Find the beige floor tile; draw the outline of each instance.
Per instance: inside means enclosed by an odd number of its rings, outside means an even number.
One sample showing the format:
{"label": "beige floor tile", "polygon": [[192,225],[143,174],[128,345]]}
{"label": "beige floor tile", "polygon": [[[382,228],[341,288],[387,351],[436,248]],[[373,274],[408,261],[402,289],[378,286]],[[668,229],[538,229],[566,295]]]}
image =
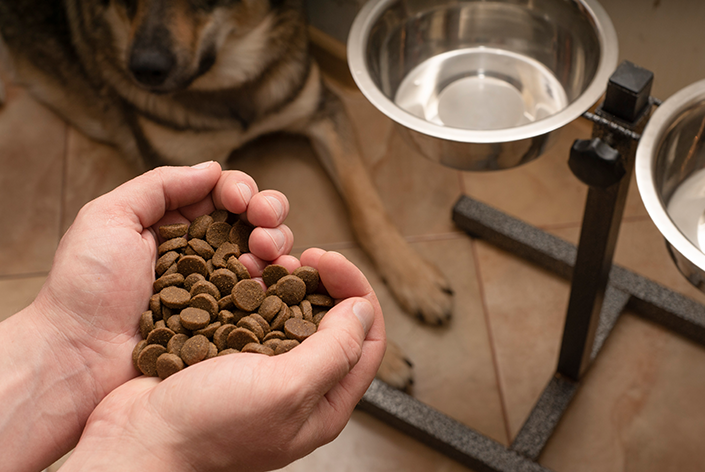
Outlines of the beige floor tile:
{"label": "beige floor tile", "polygon": [[390,472],[394,471],[417,472],[462,472],[470,470],[419,442],[364,413],[355,411],[351,420],[337,439],[306,457],[282,469],[288,472],[332,471],[339,472]]}
{"label": "beige floor tile", "polygon": [[5,319],[20,311],[29,305],[34,299],[39,292],[46,278],[44,275],[37,277],[33,277],[12,279],[0,280],[0,298],[3,302],[0,306],[0,321]]}
{"label": "beige floor tile", "polygon": [[701,397],[705,389],[705,349],[635,316],[624,314],[597,360],[586,375],[578,392],[540,458],[540,462],[553,470],[574,472],[599,470],[604,472],[631,471],[649,472],[654,471],[701,471],[705,465],[705,452],[699,439],[705,434],[705,410]]}
{"label": "beige floor tile", "polygon": [[88,202],[118,186],[136,175],[133,169],[128,166],[126,162],[114,148],[91,140],[73,128],[69,128],[67,139],[67,156],[66,187],[64,191],[64,208],[62,222],[62,234],[70,226],[81,207]]}
{"label": "beige floor tile", "polygon": [[13,275],[46,272],[50,267],[59,236],[60,203],[65,147],[66,125],[51,112],[31,98],[24,89],[10,87],[7,104],[0,111],[0,195],[4,207],[0,215],[0,226],[5,229],[0,233],[0,275]]}
{"label": "beige floor tile", "polygon": [[452,320],[447,327],[430,327],[420,323],[400,310],[384,285],[359,250],[342,250],[366,275],[377,293],[384,311],[388,339],[399,345],[414,365],[415,380],[412,395],[419,400],[474,429],[502,443],[507,443],[507,439],[490,341],[480,297],[478,281],[475,274],[472,244],[466,237],[454,239],[414,243],[413,246],[428,258],[437,262],[446,276],[451,282],[455,294],[455,307]]}
{"label": "beige floor tile", "polygon": [[488,327],[493,343],[501,389],[511,438],[515,437],[555,370],[570,289],[568,281],[486,243],[477,241],[477,257],[480,270],[484,301],[488,316]]}

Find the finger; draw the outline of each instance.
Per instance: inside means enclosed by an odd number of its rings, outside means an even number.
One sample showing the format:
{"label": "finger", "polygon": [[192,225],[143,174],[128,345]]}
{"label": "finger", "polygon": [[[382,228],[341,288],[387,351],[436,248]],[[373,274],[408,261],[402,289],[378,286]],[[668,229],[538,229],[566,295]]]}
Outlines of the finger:
{"label": "finger", "polygon": [[258,188],[256,182],[248,175],[240,171],[226,171],[223,172],[214,189],[212,198],[216,208],[225,209],[233,213],[239,214],[246,212],[248,206],[252,197],[258,193]]}
{"label": "finger", "polygon": [[288,215],[289,211],[289,204],[288,200],[282,193],[272,190],[265,190],[254,195],[251,199],[247,208],[246,215],[247,220],[251,225],[272,228],[276,227],[282,224]]}
{"label": "finger", "polygon": [[265,261],[250,253],[246,253],[239,258],[240,262],[245,266],[252,277],[261,277],[265,267],[270,264],[277,264],[286,267],[290,273],[302,265],[296,257],[289,255],[283,255],[271,261]]}
{"label": "finger", "polygon": [[272,261],[283,255],[288,254],[293,247],[294,239],[293,232],[285,225],[281,225],[275,228],[268,228],[258,227],[254,228],[249,238],[248,246],[252,254],[262,260],[267,261]]}
{"label": "finger", "polygon": [[131,180],[120,186],[113,191],[102,196],[85,206],[85,213],[100,212],[105,218],[124,217],[138,225],[140,233],[144,228],[152,226],[162,218],[166,212],[201,201],[209,195],[218,181],[221,173],[220,164],[213,162],[208,162],[195,167],[160,167],[147,172]]}
{"label": "finger", "polygon": [[[370,302],[361,298],[351,298],[341,302],[329,310],[316,333],[309,337],[296,348],[286,353],[286,361],[296,366],[297,374],[303,383],[300,387],[305,394],[322,397],[347,376],[360,360],[363,352],[363,342],[375,322],[375,310]],[[359,389],[355,388],[350,392],[357,393]],[[372,378],[376,372],[371,372]],[[350,398],[353,403],[357,401]]]}

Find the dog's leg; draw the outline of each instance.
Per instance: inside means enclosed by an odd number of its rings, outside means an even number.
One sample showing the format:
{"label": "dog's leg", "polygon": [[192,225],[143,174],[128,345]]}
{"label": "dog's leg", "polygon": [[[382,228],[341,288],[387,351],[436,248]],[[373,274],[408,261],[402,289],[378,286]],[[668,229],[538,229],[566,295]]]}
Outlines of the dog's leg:
{"label": "dog's leg", "polygon": [[349,120],[341,102],[331,91],[324,89],[324,98],[321,109],[311,122],[306,131],[327,170],[331,175],[344,199],[350,212],[353,229],[361,245],[370,257],[381,275],[404,310],[429,324],[442,324],[451,318],[452,293],[449,283],[437,268],[412,249],[393,224],[388,215],[361,158]]}

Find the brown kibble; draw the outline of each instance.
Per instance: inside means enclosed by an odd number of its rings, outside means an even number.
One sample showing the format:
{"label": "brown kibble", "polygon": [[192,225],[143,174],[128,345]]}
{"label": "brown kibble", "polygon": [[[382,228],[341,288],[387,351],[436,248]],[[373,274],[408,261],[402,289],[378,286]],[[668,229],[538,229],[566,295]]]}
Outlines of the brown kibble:
{"label": "brown kibble", "polygon": [[144,348],[148,345],[146,340],[143,339],[137,343],[132,353],[132,362],[135,369],[140,370],[138,364],[138,359],[141,352]]}
{"label": "brown kibble", "polygon": [[241,220],[234,223],[229,233],[228,238],[230,242],[237,244],[240,249],[243,253],[249,252],[249,238],[251,233],[254,228]]}
{"label": "brown kibble", "polygon": [[253,342],[257,343],[260,341],[257,337],[253,332],[245,328],[237,327],[228,333],[227,342],[227,347],[235,349],[240,350],[246,345]]}
{"label": "brown kibble", "polygon": [[213,336],[213,342],[220,351],[226,349],[228,345],[228,336],[232,330],[233,330],[237,327],[232,324],[223,324],[216,330]]}
{"label": "brown kibble", "polygon": [[159,320],[163,319],[162,309],[161,305],[160,296],[157,292],[150,297],[149,304],[149,310],[152,311],[155,320]]}
{"label": "brown kibble", "polygon": [[177,263],[178,272],[182,274],[185,277],[193,273],[198,273],[202,275],[207,278],[209,274],[207,267],[207,263],[203,257],[197,255],[183,256]]}
{"label": "brown kibble", "polygon": [[[203,309],[191,306],[182,310],[180,314],[180,322],[183,327],[192,331],[199,330],[206,327],[211,322],[211,316],[209,312]],[[210,296],[206,294],[200,294],[203,296]]]}
{"label": "brown kibble", "polygon": [[236,257],[232,256],[227,261],[226,268],[236,274],[239,280],[243,280],[252,278],[248,270]]}
{"label": "brown kibble", "polygon": [[170,239],[162,243],[158,248],[158,253],[160,256],[170,251],[176,251],[180,249],[185,248],[188,244],[187,238],[179,237],[177,238]]}
{"label": "brown kibble", "polygon": [[237,283],[238,279],[237,275],[230,270],[226,268],[219,268],[211,273],[209,280],[218,290],[220,294],[231,294],[234,286]]}
{"label": "brown kibble", "polygon": [[154,329],[150,332],[146,338],[147,344],[159,344],[165,347],[167,346],[168,342],[175,333],[171,329],[164,327],[160,327]]}
{"label": "brown kibble", "polygon": [[304,319],[291,318],[285,322],[284,329],[285,332],[289,338],[294,339],[301,342],[316,332],[317,328],[315,324],[309,321],[303,320]]}
{"label": "brown kibble", "polygon": [[226,222],[230,216],[230,212],[224,209],[217,209],[210,213],[210,215],[213,219],[214,222]]}
{"label": "brown kibble", "polygon": [[254,320],[260,325],[263,330],[264,334],[265,335],[270,332],[270,326],[269,324],[262,316],[257,313],[252,313],[248,316]]}
{"label": "brown kibble", "polygon": [[180,315],[172,315],[167,321],[167,327],[173,331],[178,334],[182,334],[189,335],[192,333],[181,324],[181,319]]}
{"label": "brown kibble", "polygon": [[174,286],[175,287],[182,286],[184,279],[183,275],[176,273],[171,274],[165,274],[160,277],[153,282],[153,292],[158,293],[165,289],[165,288]]}
{"label": "brown kibble", "polygon": [[310,301],[306,300],[302,300],[299,306],[301,310],[303,315],[303,319],[304,319],[308,321],[313,321],[313,309],[311,304]]}
{"label": "brown kibble", "polygon": [[270,356],[274,356],[274,350],[267,346],[257,343],[250,343],[245,345],[241,351],[241,352],[245,353],[246,352],[262,354]]}
{"label": "brown kibble", "polygon": [[208,352],[205,359],[209,359],[217,356],[218,352],[219,352],[216,346],[211,342],[210,341]]}
{"label": "brown kibble", "polygon": [[282,303],[282,306],[280,310],[278,315],[274,318],[270,324],[270,328],[273,330],[282,330],[286,321],[292,317],[292,312],[286,304]]}
{"label": "brown kibble", "polygon": [[139,325],[139,328],[142,339],[146,339],[148,335],[154,328],[154,317],[152,311],[146,311],[141,314]]}
{"label": "brown kibble", "polygon": [[195,335],[200,334],[207,337],[210,340],[212,340],[214,334],[219,327],[221,327],[222,323],[218,321],[215,321],[206,326],[206,327],[196,331],[193,334]]}
{"label": "brown kibble", "polygon": [[219,311],[217,319],[222,324],[235,324],[238,320],[235,319],[235,315],[230,311],[224,309]]}
{"label": "brown kibble", "polygon": [[160,320],[156,322],[155,321],[154,328],[156,329],[163,328],[167,327],[165,322],[164,320]]}
{"label": "brown kibble", "polygon": [[189,240],[188,244],[190,248],[194,251],[195,255],[198,255],[207,260],[213,257],[215,251],[212,246],[202,239],[194,238]]}
{"label": "brown kibble", "polygon": [[240,309],[247,311],[255,311],[261,304],[265,297],[263,288],[258,281],[251,279],[246,279],[238,282],[233,289],[232,294],[234,304]]}
{"label": "brown kibble", "polygon": [[209,215],[202,215],[193,220],[189,228],[189,235],[191,238],[204,239],[208,228],[213,222],[213,218]]}
{"label": "brown kibble", "polygon": [[269,324],[279,312],[281,308],[282,302],[280,298],[276,295],[272,295],[265,298],[261,304],[258,310],[258,314],[264,318]]}
{"label": "brown kibble", "polygon": [[167,344],[167,352],[172,354],[179,355],[184,343],[189,339],[188,335],[181,333],[177,333],[172,337]]}
{"label": "brown kibble", "polygon": [[327,310],[320,310],[314,315],[312,321],[318,326],[324,317],[327,312]]}
{"label": "brown kibble", "polygon": [[189,303],[189,307],[199,308],[208,312],[210,318],[209,322],[215,321],[219,311],[218,303],[216,299],[210,294],[206,293],[200,293],[197,295],[192,297]]}
{"label": "brown kibble", "polygon": [[325,307],[329,308],[334,306],[335,302],[333,298],[328,295],[322,294],[311,294],[306,296],[306,300],[308,300],[312,305],[316,306]]}
{"label": "brown kibble", "polygon": [[227,241],[222,242],[212,257],[214,267],[219,268],[226,268],[228,259],[231,257],[240,258],[241,252],[237,245],[226,240]]}
{"label": "brown kibble", "polygon": [[161,303],[166,306],[173,309],[181,309],[187,307],[191,297],[190,293],[186,290],[182,288],[174,286],[170,286],[160,290],[160,295]]}
{"label": "brown kibble", "polygon": [[261,324],[251,315],[245,317],[238,321],[236,326],[239,328],[244,328],[250,330],[257,338],[260,342],[264,337],[266,333]]}
{"label": "brown kibble", "polygon": [[166,348],[160,344],[149,344],[143,348],[139,354],[137,361],[138,368],[144,375],[151,376],[156,376],[157,374],[156,363],[159,356],[166,352]]}
{"label": "brown kibble", "polygon": [[286,334],[279,330],[271,330],[270,332],[266,334],[263,340],[263,343],[270,340],[275,339],[277,339],[282,340],[287,339]]}
{"label": "brown kibble", "polygon": [[276,296],[277,292],[276,291],[277,285],[275,284],[268,286],[265,292],[265,296],[272,296],[272,295]]}
{"label": "brown kibble", "polygon": [[287,339],[281,341],[275,350],[275,355],[286,353],[300,344],[300,342],[294,339]]}
{"label": "brown kibble", "polygon": [[281,278],[277,283],[277,294],[282,300],[282,301],[288,305],[296,305],[302,301],[306,295],[306,286],[303,280],[293,275],[288,275]]}
{"label": "brown kibble", "polygon": [[202,274],[198,273],[192,273],[187,276],[184,280],[183,285],[185,289],[191,291],[193,286],[194,285],[198,282],[203,280],[204,282],[205,278]]}
{"label": "brown kibble", "polygon": [[157,375],[163,380],[184,368],[184,361],[178,356],[167,352],[162,354],[157,358],[156,367]]}
{"label": "brown kibble", "polygon": [[158,277],[162,275],[175,263],[180,256],[177,251],[169,251],[161,256],[157,261],[155,267],[155,271]]}
{"label": "brown kibble", "polygon": [[173,223],[175,224],[164,225],[159,227],[159,233],[162,238],[166,240],[185,236],[187,233],[189,228],[189,224],[185,223]]}
{"label": "brown kibble", "polygon": [[199,335],[195,335],[187,340],[181,348],[180,357],[187,365],[192,365],[205,359],[208,354],[210,342],[205,336]]}
{"label": "brown kibble", "polygon": [[230,310],[235,309],[235,306],[233,302],[232,295],[233,294],[229,294],[220,298],[218,301],[219,310]]}
{"label": "brown kibble", "polygon": [[215,248],[219,248],[223,243],[228,241],[229,237],[229,233],[231,229],[231,225],[225,222],[213,222],[208,228],[206,232],[205,239],[211,246]]}
{"label": "brown kibble", "polygon": [[272,264],[267,266],[263,270],[262,277],[264,282],[267,287],[271,286],[275,284],[282,278],[286,276],[290,275],[288,269],[281,265],[276,264]]}
{"label": "brown kibble", "polygon": [[274,351],[275,351],[277,347],[281,344],[282,340],[283,339],[275,338],[270,338],[272,339],[268,339],[263,342],[263,345],[268,347]]}
{"label": "brown kibble", "polygon": [[298,305],[294,305],[289,307],[292,314],[291,318],[303,319],[303,314],[301,309]]}
{"label": "brown kibble", "polygon": [[211,282],[205,279],[197,282],[191,287],[190,293],[192,297],[194,297],[199,294],[205,293],[210,295],[217,300],[221,298],[221,293],[217,286]]}
{"label": "brown kibble", "polygon": [[238,353],[240,352],[239,350],[231,348],[227,348],[222,350],[217,354],[217,356],[221,356]]}
{"label": "brown kibble", "polygon": [[314,293],[318,289],[320,281],[320,277],[318,272],[315,268],[308,266],[301,266],[295,270],[292,274],[302,279],[306,286],[306,293],[309,294]]}

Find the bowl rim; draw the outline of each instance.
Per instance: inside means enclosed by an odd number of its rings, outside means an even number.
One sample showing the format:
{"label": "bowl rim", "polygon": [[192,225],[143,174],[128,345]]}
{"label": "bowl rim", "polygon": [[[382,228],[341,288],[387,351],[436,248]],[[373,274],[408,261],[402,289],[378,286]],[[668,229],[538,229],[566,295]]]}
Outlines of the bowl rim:
{"label": "bowl rim", "polygon": [[484,130],[472,130],[448,127],[431,123],[400,108],[377,87],[366,66],[366,43],[373,25],[390,4],[399,0],[368,0],[358,13],[354,20],[348,36],[347,47],[348,64],[352,76],[363,95],[379,110],[395,122],[419,133],[446,140],[464,143],[492,143],[509,142],[532,138],[551,132],[564,126],[581,115],[593,105],[605,92],[609,78],[616,68],[618,59],[618,41],[616,32],[610,19],[603,7],[596,0],[573,0],[572,3],[580,4],[593,21],[596,27],[595,32],[601,47],[601,54],[597,70],[590,84],[578,98],[558,113],[534,122],[511,128]]}
{"label": "bowl rim", "polygon": [[637,147],[635,165],[635,171],[637,186],[643,203],[651,219],[667,242],[685,258],[700,269],[705,271],[705,254],[700,250],[687,238],[675,224],[667,212],[662,198],[656,190],[654,175],[657,154],[660,148],[660,144],[676,119],[684,112],[700,101],[705,100],[705,78],[687,86],[666,99],[654,112],[650,118],[643,132]]}

